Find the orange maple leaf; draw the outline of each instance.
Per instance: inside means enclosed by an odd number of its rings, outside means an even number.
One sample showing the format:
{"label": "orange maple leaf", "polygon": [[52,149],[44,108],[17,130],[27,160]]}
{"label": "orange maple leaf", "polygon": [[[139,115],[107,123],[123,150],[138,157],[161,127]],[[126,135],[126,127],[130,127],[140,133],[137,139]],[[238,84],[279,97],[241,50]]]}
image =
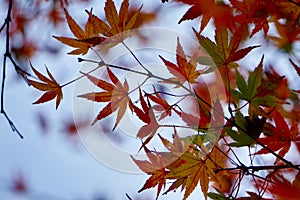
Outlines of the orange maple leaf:
{"label": "orange maple leaf", "polygon": [[[188,199],[187,198],[194,190],[200,181],[200,183],[201,189],[205,197],[207,198],[207,194],[209,183],[208,167],[206,166],[205,162],[199,152],[194,151],[193,153],[187,152],[184,153],[179,159],[183,160],[183,164],[178,167],[171,170],[166,177],[166,178],[171,179],[176,179],[182,183],[178,185],[178,188],[181,184],[184,189],[185,187],[184,199]],[[175,181],[173,184],[176,183]]]}
{"label": "orange maple leaf", "polygon": [[128,95],[129,88],[128,84],[126,80],[124,81],[123,86],[119,80],[108,67],[107,71],[111,81],[114,83],[112,84],[102,80],[88,74],[84,74],[91,82],[100,88],[106,91],[102,92],[95,92],[79,95],[79,97],[85,98],[92,101],[101,102],[109,102],[99,113],[95,119],[92,123],[92,125],[96,123],[98,121],[108,116],[117,110],[118,110],[118,112],[115,124],[113,128],[113,130],[115,129],[125,113],[128,103],[130,109],[132,104],[131,100]]}
{"label": "orange maple leaf", "polygon": [[38,104],[46,102],[51,100],[55,98],[56,96],[56,109],[57,109],[63,97],[62,88],[56,81],[52,75],[49,71],[47,67],[46,69],[47,73],[49,77],[49,78],[46,77],[40,73],[33,67],[31,63],[30,62],[31,67],[35,74],[42,82],[40,82],[34,81],[29,79],[28,81],[30,85],[39,90],[44,91],[46,92],[36,101],[32,104]]}
{"label": "orange maple leaf", "polygon": [[53,36],[54,38],[67,45],[76,48],[76,49],[68,53],[68,54],[79,55],[77,54],[82,54],[83,55],[87,53],[89,49],[93,46],[98,45],[108,38],[100,36],[96,33],[96,31],[93,24],[93,20],[91,12],[88,12],[89,16],[89,17],[85,25],[85,30],[82,29],[70,15],[66,9],[65,10],[65,16],[67,20],[68,25],[71,31],[76,38],[61,37]]}
{"label": "orange maple leaf", "polygon": [[144,160],[138,160],[134,159],[131,155],[131,157],[133,160],[142,171],[150,175],[151,175],[147,180],[144,185],[139,191],[140,192],[146,189],[149,189],[158,186],[156,199],[157,199],[160,193],[162,188],[164,188],[166,184],[166,180],[165,177],[168,173],[167,169],[165,168],[166,164],[164,159],[156,152],[151,152],[148,148],[144,147],[145,152],[149,160],[150,161]]}
{"label": "orange maple leaf", "polygon": [[[187,59],[179,40],[179,38],[177,38],[176,58],[177,64],[178,65],[173,64],[172,62],[168,61],[161,56],[160,57],[166,66],[170,73],[174,75],[176,77],[168,79],[173,82],[178,82],[182,84],[186,81],[192,84],[196,83],[196,79],[198,78],[202,71],[200,70],[196,70],[197,63],[196,62],[193,58],[189,61],[187,61]],[[166,81],[166,83],[170,83],[168,82]]]}
{"label": "orange maple leaf", "polygon": [[[278,154],[279,156],[284,157],[287,152],[289,151],[291,144],[291,142],[295,140],[298,133],[298,123],[297,121],[293,122],[291,128],[289,128],[286,122],[279,111],[275,110],[273,114],[276,127],[269,123],[265,124],[264,131],[270,133],[275,133],[271,135],[264,138],[261,138],[258,140],[269,148],[274,152],[280,150]],[[254,154],[263,154],[270,153],[269,151],[263,148]],[[277,158],[275,162],[276,163],[280,160]]]}
{"label": "orange maple leaf", "polygon": [[[225,153],[216,145],[210,153],[202,143],[201,138],[196,136],[191,144],[190,142],[190,147],[185,153],[175,154],[180,156],[177,161],[176,160],[177,165],[171,164],[167,166],[170,171],[165,178],[175,180],[166,193],[179,187],[182,186],[182,189],[185,189],[184,199],[186,199],[194,190],[196,186],[200,183],[200,186],[206,200],[210,180],[222,186],[230,187],[232,185],[228,179],[228,183],[225,183],[220,176],[222,174],[217,174],[214,169],[222,168],[226,167],[227,153]],[[204,151],[207,155],[203,155]],[[200,148],[202,153],[200,153],[199,148]]]}
{"label": "orange maple leaf", "polygon": [[93,19],[95,33],[101,34],[107,37],[110,37],[115,35],[118,34],[115,38],[114,36],[114,42],[120,42],[130,35],[128,31],[135,27],[137,18],[138,18],[141,8],[141,7],[137,10],[133,12],[133,14],[129,13],[128,9],[129,7],[129,0],[124,0],[121,5],[120,9],[118,14],[114,3],[112,0],[107,0],[105,4],[104,11],[105,9],[105,15],[108,23],[106,23],[95,15],[91,15]]}
{"label": "orange maple leaf", "polygon": [[[146,189],[152,188],[158,185],[156,200],[161,192],[161,189],[165,187],[167,181],[166,177],[170,170],[180,166],[182,164],[182,160],[178,159],[180,154],[184,153],[185,148],[182,143],[181,139],[179,138],[175,128],[174,127],[173,143],[159,135],[160,138],[163,144],[170,152],[161,152],[151,151],[146,147],[144,145],[144,150],[147,156],[149,161],[145,160],[136,160],[131,156],[134,161],[142,171],[150,175],[151,175],[147,180],[144,185],[139,191],[140,192]],[[163,194],[165,194],[172,190],[177,188],[176,184],[168,188],[170,189]]]}

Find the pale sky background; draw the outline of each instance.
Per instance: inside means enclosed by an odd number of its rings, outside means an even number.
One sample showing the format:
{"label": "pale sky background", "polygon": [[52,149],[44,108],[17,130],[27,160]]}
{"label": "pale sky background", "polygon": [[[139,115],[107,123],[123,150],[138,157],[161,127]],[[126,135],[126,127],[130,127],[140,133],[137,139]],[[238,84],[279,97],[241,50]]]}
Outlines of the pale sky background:
{"label": "pale sky background", "polygon": [[[73,103],[74,91],[74,84],[63,89],[64,97],[58,110],[55,110],[54,101],[40,105],[31,105],[42,93],[28,87],[22,80],[17,82],[15,72],[8,64],[5,100],[6,111],[24,136],[23,140],[19,139],[16,134],[12,132],[7,122],[2,115],[0,119],[0,199],[17,200],[35,200],[39,199],[52,200],[98,200],[102,197],[111,200],[117,200],[126,199],[125,193],[128,193],[135,200],[138,196],[141,200],[146,198],[153,199],[156,193],[156,188],[145,191],[139,194],[137,192],[143,185],[149,176],[142,173],[127,173],[120,170],[116,170],[98,161],[93,154],[89,153],[85,146],[81,143],[72,142],[62,130],[62,122],[74,114]],[[54,31],[44,23],[40,23],[32,28],[34,34],[41,35],[46,40],[51,40],[51,44],[62,48],[59,54],[55,55],[42,54],[35,57],[30,61],[40,72],[45,73],[44,65],[47,65],[54,76],[60,83],[64,83],[78,76],[78,71],[84,69],[83,65],[77,62],[77,56],[69,56],[65,54],[72,49],[61,44],[53,39],[51,35],[71,36],[71,32],[66,28],[66,24],[62,24],[62,28]],[[199,30],[199,19],[182,23],[178,27],[177,23],[188,7],[184,7],[180,10],[172,3],[162,5],[159,0],[151,2],[144,1],[143,11],[152,10],[159,6],[163,6],[158,16],[159,22],[148,25],[163,27],[176,31],[185,36],[193,39],[191,25]],[[86,20],[84,9],[89,10],[92,6],[94,12],[103,19],[103,1],[92,1],[91,5],[85,5],[78,7],[71,5],[68,9],[71,15],[82,25]],[[12,177],[17,176],[19,173],[23,175],[29,187],[29,193],[24,195],[16,195],[10,192]],[[120,145],[129,151],[137,150],[138,146],[131,147],[131,144],[139,144],[139,141],[125,134],[117,137],[123,141]],[[49,120],[51,126],[48,133],[42,133],[40,128],[37,124],[37,112],[46,115]],[[260,54],[267,49],[256,50],[258,57],[242,61],[248,63],[249,68],[254,68],[260,60]],[[175,193],[171,192],[166,196],[160,196],[160,200],[181,199],[183,194],[179,190]],[[198,186],[188,200],[202,199],[202,195]],[[6,14],[5,4],[0,2],[0,22]],[[277,52],[270,52],[271,48],[264,60],[269,60]],[[212,35],[213,31],[208,27],[203,34]],[[91,113],[91,121],[99,109],[95,107],[95,113]],[[280,58],[273,64],[279,64],[284,60]],[[300,84],[293,82],[292,87],[296,88]],[[103,149],[106,155],[111,154],[107,149]],[[176,40],[174,40],[173,47],[175,52]],[[4,48],[1,44],[1,52],[4,52]],[[121,1],[116,1],[118,8]],[[132,1],[140,5],[140,1]],[[161,63],[158,58],[154,62]],[[293,80],[293,72],[289,78]],[[176,58],[171,56],[170,60]],[[87,58],[92,56],[87,54]],[[117,145],[116,141],[111,141]],[[2,66],[0,71],[2,75]],[[113,133],[114,137],[117,133]],[[127,139],[130,143],[126,143]]]}

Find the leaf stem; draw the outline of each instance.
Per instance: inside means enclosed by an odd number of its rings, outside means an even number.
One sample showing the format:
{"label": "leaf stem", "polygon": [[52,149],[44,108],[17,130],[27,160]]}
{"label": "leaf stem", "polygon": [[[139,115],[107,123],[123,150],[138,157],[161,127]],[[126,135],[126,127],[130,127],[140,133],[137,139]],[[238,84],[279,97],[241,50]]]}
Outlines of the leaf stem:
{"label": "leaf stem", "polygon": [[[82,75],[78,77],[62,85],[61,84],[61,88],[62,88],[73,83],[74,82],[75,82],[85,77],[85,75]],[[84,74],[89,74],[95,71],[104,65],[104,63],[102,62],[98,62],[98,67],[95,68]],[[84,61],[88,61],[83,59],[80,58],[81,59],[77,59],[82,61],[79,62]]]}
{"label": "leaf stem", "polygon": [[[236,123],[234,119],[231,119],[226,116],[218,110],[216,109],[210,104],[196,93],[195,91],[193,92],[188,88],[182,84],[177,81],[173,81],[156,75],[155,74],[142,72],[136,70],[130,69],[124,67],[108,64],[104,64],[110,67],[127,71],[138,74],[147,76],[150,78],[156,78],[156,79],[178,85],[185,90],[191,95],[195,97],[207,106],[213,110],[217,114],[222,116],[225,120],[229,121],[231,125],[237,127],[237,128],[245,133],[259,145],[263,148],[265,149],[277,158],[282,161],[286,164],[295,169],[299,170],[299,168],[294,166],[293,164],[276,153],[266,146],[256,138],[249,134],[247,134],[247,130],[241,127]],[[82,59],[79,61],[84,61],[96,63],[100,64],[99,63],[98,61],[88,60]]]}

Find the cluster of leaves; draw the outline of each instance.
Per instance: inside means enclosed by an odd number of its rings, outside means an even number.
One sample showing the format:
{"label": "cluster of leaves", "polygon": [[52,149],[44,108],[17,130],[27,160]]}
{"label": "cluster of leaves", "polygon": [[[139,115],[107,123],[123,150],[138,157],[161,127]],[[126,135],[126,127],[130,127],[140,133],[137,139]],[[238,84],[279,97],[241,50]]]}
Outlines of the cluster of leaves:
{"label": "cluster of leaves", "polygon": [[[240,0],[231,0],[227,3],[213,0],[174,0],[179,5],[187,4],[191,6],[179,21],[179,23],[201,17],[200,30],[192,29],[195,37],[198,41],[201,53],[195,52],[191,55],[186,54],[179,38],[177,39],[176,56],[176,64],[161,55],[157,56],[169,73],[168,78],[158,76],[145,67],[125,43],[126,39],[132,35],[131,31],[147,22],[142,7],[133,10],[129,8],[129,0],[123,0],[118,13],[113,0],[107,0],[104,9],[106,20],[99,18],[90,11],[86,11],[88,18],[83,30],[65,8],[64,13],[69,27],[75,38],[53,36],[59,41],[75,49],[68,53],[74,55],[84,55],[90,50],[99,56],[98,67],[91,71],[64,85],[59,85],[47,68],[48,78],[32,67],[35,74],[40,81],[29,79],[29,84],[45,93],[34,104],[46,102],[56,98],[56,108],[58,108],[63,96],[62,88],[85,77],[102,91],[84,93],[77,96],[94,102],[107,103],[99,112],[91,125],[117,112],[113,131],[118,125],[128,109],[143,124],[135,135],[143,141],[138,151],[144,150],[148,160],[141,160],[131,157],[138,167],[150,176],[140,191],[157,186],[157,199],[163,189],[165,194],[180,188],[184,191],[183,199],[187,199],[199,183],[205,198],[222,199],[242,198],[240,187],[246,180],[246,176],[250,176],[252,181],[248,180],[255,190],[244,191],[251,196],[244,198],[257,199],[264,198],[266,194],[278,198],[287,198],[291,197],[285,191],[299,191],[299,166],[300,143],[299,122],[300,116],[299,101],[300,88],[291,89],[286,78],[271,67],[265,66],[263,55],[253,71],[246,73],[239,61],[248,56],[261,46],[257,45],[241,47],[262,29],[265,40],[273,42],[278,49],[290,53],[290,64],[283,66],[287,69],[295,69],[298,80],[300,76],[300,68],[294,60],[300,59],[295,55],[295,43],[300,41],[299,17],[300,13],[300,2],[285,0]],[[96,46],[113,48],[117,45],[124,45],[140,65],[141,71],[132,70],[129,66],[117,66],[104,62],[96,51]],[[215,88],[218,94],[220,88],[216,88],[216,83],[203,84],[201,77],[207,74],[214,75],[221,74],[226,95],[211,97],[209,88]],[[140,85],[130,88],[126,79],[122,82],[113,69],[145,76],[145,80]],[[147,91],[143,88],[150,78],[172,86],[175,94],[168,94],[153,87],[153,91]],[[165,147],[163,151],[150,150],[149,146],[154,137],[158,137]],[[214,25],[214,40],[202,33],[212,18]],[[243,163],[240,158],[239,149],[249,149],[248,163]],[[90,73],[103,67],[109,78],[95,77]],[[182,123],[166,125],[161,120],[176,117]],[[272,161],[271,165],[260,165],[257,160],[265,162],[263,154],[269,154]],[[269,35],[269,26],[274,26],[279,36]],[[177,132],[188,130],[193,134],[180,136]],[[162,128],[170,128],[164,135],[158,133]],[[291,182],[285,178],[286,174],[294,174]],[[287,160],[288,153],[293,153],[295,159]],[[299,192],[295,192],[293,198],[300,198]],[[136,102],[133,98],[136,94],[140,97]],[[91,62],[80,57],[80,62]],[[191,105],[197,109],[191,110],[186,105]],[[171,96],[175,100],[175,104],[170,101]],[[296,148],[292,150],[291,145],[295,144]],[[171,136],[173,141],[166,139]],[[169,188],[165,188],[170,183]]]}
{"label": "cluster of leaves", "polygon": [[[57,1],[45,2],[41,0],[38,0],[29,2],[15,1],[13,2],[11,20],[13,22],[10,30],[11,44],[11,53],[15,56],[18,61],[25,61],[31,58],[39,53],[43,51],[50,53],[57,53],[59,50],[43,42],[36,42],[30,30],[34,29],[35,23],[39,20],[44,20],[39,23],[48,23],[50,27],[54,28],[59,26],[64,20],[63,12],[63,8],[69,5],[70,2],[67,0],[61,0]],[[89,2],[89,0],[79,0],[75,3]]]}

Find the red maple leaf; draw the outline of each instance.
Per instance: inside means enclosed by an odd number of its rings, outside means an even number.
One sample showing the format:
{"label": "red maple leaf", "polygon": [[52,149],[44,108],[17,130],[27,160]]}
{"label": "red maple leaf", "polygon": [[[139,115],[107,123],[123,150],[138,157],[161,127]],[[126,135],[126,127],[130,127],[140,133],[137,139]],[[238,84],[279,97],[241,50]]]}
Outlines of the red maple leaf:
{"label": "red maple leaf", "polygon": [[271,15],[279,15],[277,14],[281,12],[277,6],[277,2],[273,0],[245,0],[241,1],[237,0],[230,0],[230,2],[233,6],[233,8],[237,9],[239,13],[239,14],[234,17],[235,18],[234,20],[242,24],[248,24],[253,23],[255,26],[252,31],[251,36],[252,36],[256,33],[262,29],[263,29],[265,35],[267,35],[269,29],[268,18]]}
{"label": "red maple leaf", "polygon": [[171,116],[172,112],[173,106],[169,105],[169,104],[156,90],[154,86],[154,94],[147,94],[147,97],[155,103],[158,104],[151,107],[158,112],[161,112],[161,115],[159,119],[160,120],[168,116]]}
{"label": "red maple leaf", "polygon": [[13,185],[12,188],[13,192],[18,193],[26,193],[28,189],[27,186],[26,182],[23,175],[21,174],[17,175],[19,176],[14,177],[13,181]]}
{"label": "red maple leaf", "polygon": [[148,105],[147,104],[143,97],[141,90],[139,89],[140,102],[142,107],[142,109],[133,104],[131,106],[134,112],[135,112],[139,119],[143,121],[147,125],[142,126],[139,130],[137,134],[137,137],[142,139],[146,137],[147,137],[143,144],[140,148],[141,149],[148,143],[149,143],[151,139],[152,139],[156,132],[159,127],[159,125],[156,119],[155,115],[153,111],[153,108]]}
{"label": "red maple leaf", "polygon": [[232,11],[230,7],[227,5],[223,3],[219,3],[213,0],[178,0],[176,1],[182,2],[186,4],[191,5],[190,9],[188,10],[180,20],[179,23],[186,20],[191,20],[196,18],[202,16],[201,24],[200,28],[200,32],[202,32],[207,25],[211,18],[213,18],[216,26],[220,26],[224,27],[224,26],[232,30],[233,26],[234,26],[233,21]]}
{"label": "red maple leaf", "polygon": [[[273,124],[268,123],[265,126],[264,131],[275,134],[273,134],[264,138],[260,138],[259,141],[265,145],[270,149],[275,152],[279,150],[280,150],[278,154],[279,156],[284,157],[287,152],[289,151],[291,144],[291,142],[295,140],[298,133],[298,122],[293,122],[291,127],[289,129],[288,125],[284,119],[279,111],[275,110],[273,114],[274,118],[274,121],[276,126],[271,125]],[[270,153],[269,151],[264,148],[255,153],[257,154],[263,154]],[[277,158],[275,162],[276,163],[280,160]]]}

